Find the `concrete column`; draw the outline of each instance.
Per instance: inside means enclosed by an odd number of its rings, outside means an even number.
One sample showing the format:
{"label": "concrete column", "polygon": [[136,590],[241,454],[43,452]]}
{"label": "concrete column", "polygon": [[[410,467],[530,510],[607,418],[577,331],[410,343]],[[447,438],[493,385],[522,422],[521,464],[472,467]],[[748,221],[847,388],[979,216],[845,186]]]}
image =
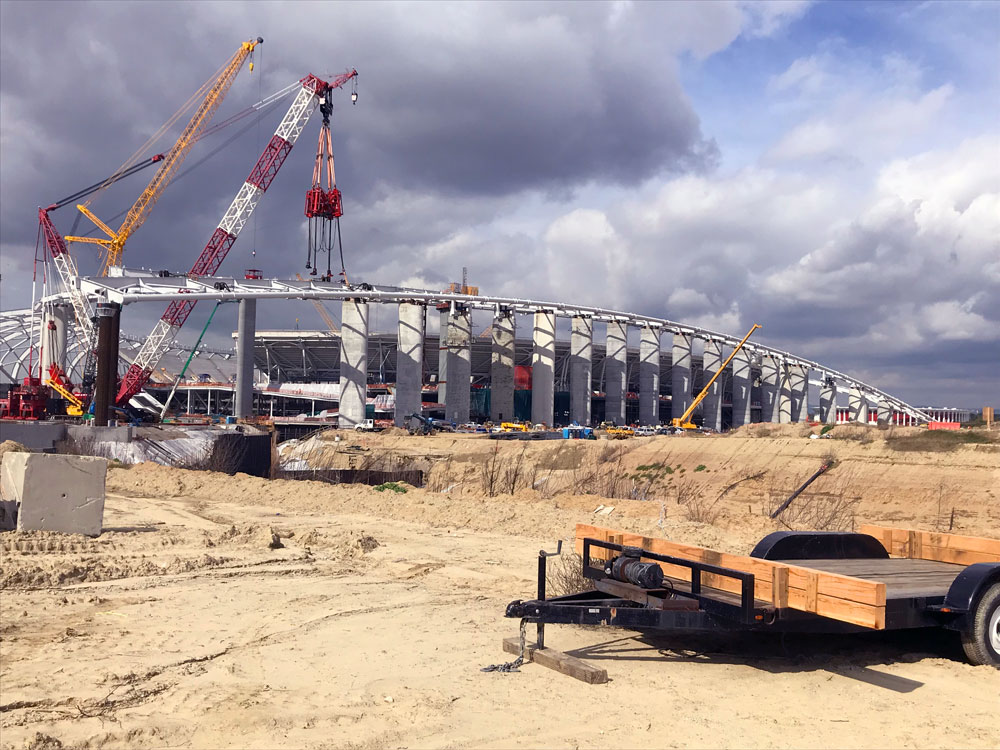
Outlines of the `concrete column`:
{"label": "concrete column", "polygon": [[826,377],[820,391],[820,421],[829,424],[836,424],[837,389],[836,381],[832,378]]}
{"label": "concrete column", "polygon": [[253,350],[255,335],[256,309],[256,299],[241,299],[239,303],[237,337],[237,361],[236,388],[234,396],[234,413],[237,418],[247,418],[253,416],[253,375],[254,365]]}
{"label": "concrete column", "polygon": [[732,361],[733,392],[732,413],[732,428],[736,428],[751,423],[752,361],[752,353],[744,347],[734,357]]}
{"label": "concrete column", "polygon": [[776,409],[778,417],[776,421],[785,424],[792,423],[791,369],[788,361],[781,361],[779,367],[779,385],[777,399]]}
{"label": "concrete column", "polygon": [[661,349],[659,328],[644,325],[640,329],[639,374],[640,387],[639,396],[639,424],[645,426],[656,426],[660,424],[659,411],[660,369],[660,357]]}
{"label": "concrete column", "polygon": [[591,421],[592,377],[593,319],[588,317],[577,316],[572,319],[570,358],[570,418],[581,425],[590,427]]}
{"label": "concrete column", "polygon": [[118,371],[120,348],[120,331],[121,305],[114,304],[114,313],[112,317],[112,327],[110,344],[111,350],[109,355],[108,382],[109,391],[112,405],[117,400],[118,384]]}
{"label": "concrete column", "polygon": [[[722,428],[722,398],[724,382],[724,375],[720,375],[713,384],[702,403],[703,413],[703,426],[720,432]],[[703,376],[705,384],[720,369],[723,361],[723,345],[720,339],[706,339],[704,348],[703,361]]]}
{"label": "concrete column", "polygon": [[421,415],[421,396],[426,310],[425,305],[414,303],[400,303],[398,309],[398,331],[396,369],[396,384],[394,418],[395,425],[399,427],[406,426],[406,416],[413,414]]}
{"label": "concrete column", "polygon": [[534,316],[532,367],[532,396],[531,419],[535,423],[553,424],[554,404],[554,376],[556,315],[553,311],[537,311]]}
{"label": "concrete column", "polygon": [[514,420],[514,378],[515,356],[515,320],[513,312],[509,309],[500,309],[494,318],[492,326],[491,381],[491,420],[497,423]]}
{"label": "concrete column", "polygon": [[108,372],[111,366],[111,339],[113,327],[114,306],[107,303],[97,304],[96,311],[98,318],[98,335],[97,366],[94,401],[94,417],[93,422],[95,426],[108,426],[109,405],[113,400],[115,394],[110,393]]}
{"label": "concrete column", "polygon": [[849,417],[852,422],[857,422],[863,424],[867,424],[868,418],[868,405],[864,394],[857,387],[851,387],[849,391]]}
{"label": "concrete column", "polygon": [[54,304],[46,305],[42,323],[42,341],[40,355],[43,381],[48,379],[50,366],[54,363],[65,372],[66,368],[67,329],[72,312],[66,306]]}
{"label": "concrete column", "polygon": [[782,369],[781,364],[775,356],[764,353],[761,359],[761,420],[765,422],[778,422],[780,416],[778,412],[779,404],[778,395]]}
{"label": "concrete column", "polygon": [[447,341],[450,316],[450,311],[447,307],[440,310],[439,319],[440,323],[439,328],[438,384],[437,391],[437,402],[443,407],[446,402],[447,396],[447,380],[448,348]]}
{"label": "concrete column", "polygon": [[627,324],[623,322],[612,321],[607,323],[606,348],[606,354],[604,375],[605,379],[605,420],[624,426],[626,410],[626,366],[627,344]]}
{"label": "concrete column", "polygon": [[341,350],[340,363],[339,427],[351,429],[366,418],[367,381],[367,360],[369,317],[369,303],[358,300],[347,299],[342,302]]}
{"label": "concrete column", "polygon": [[884,399],[877,405],[877,418],[879,426],[892,424],[893,414],[893,409],[890,403]]}
{"label": "concrete column", "polygon": [[790,421],[798,423],[808,421],[808,379],[809,367],[799,364],[791,364],[789,368],[789,380],[791,403]]}
{"label": "concrete column", "polygon": [[672,343],[671,389],[672,397],[672,418],[676,419],[680,418],[691,404],[693,400],[691,392],[691,358],[692,336],[681,332],[674,332]]}
{"label": "concrete column", "polygon": [[455,314],[449,317],[447,341],[448,350],[447,369],[449,379],[445,404],[445,418],[456,423],[464,423],[470,420],[471,354],[471,313],[468,309],[456,308]]}

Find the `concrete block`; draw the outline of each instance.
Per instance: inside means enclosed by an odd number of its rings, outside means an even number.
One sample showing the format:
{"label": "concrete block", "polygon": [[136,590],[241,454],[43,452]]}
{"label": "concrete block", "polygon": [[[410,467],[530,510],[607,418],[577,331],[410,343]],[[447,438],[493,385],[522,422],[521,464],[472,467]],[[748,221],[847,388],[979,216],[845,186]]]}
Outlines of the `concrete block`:
{"label": "concrete block", "polygon": [[0,473],[0,493],[5,501],[14,501],[18,504],[17,531],[41,530],[99,536],[102,531],[107,461],[101,458],[78,456],[29,453],[9,453],[4,456]]}

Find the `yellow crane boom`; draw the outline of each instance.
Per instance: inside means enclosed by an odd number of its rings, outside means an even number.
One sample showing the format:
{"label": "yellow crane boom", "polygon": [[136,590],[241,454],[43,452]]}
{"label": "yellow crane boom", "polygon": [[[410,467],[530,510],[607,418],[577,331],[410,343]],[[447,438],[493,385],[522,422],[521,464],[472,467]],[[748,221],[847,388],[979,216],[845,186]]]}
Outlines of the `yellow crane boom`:
{"label": "yellow crane boom", "polygon": [[712,377],[681,417],[672,419],[672,426],[687,429],[695,429],[697,426],[690,422],[689,420],[695,409],[705,398],[710,388],[755,331],[762,327],[758,324],[754,324],[750,330],[736,346],[733,351]]}
{"label": "yellow crane boom", "polygon": [[[322,302],[316,299],[310,300],[321,317],[331,333],[339,334],[340,330],[337,326]],[[304,281],[303,277],[300,274],[296,273],[297,280]]]}
{"label": "yellow crane boom", "polygon": [[[127,240],[144,222],[167,186],[176,175],[191,147],[205,129],[222,102],[244,62],[263,39],[259,37],[244,43],[214,77],[204,84],[198,91],[206,91],[203,100],[171,149],[165,156],[162,164],[148,185],[130,209],[117,232],[98,219],[85,205],[80,204],[76,207],[106,234],[108,238],[97,238],[74,236],[65,236],[70,241],[101,245],[104,249],[101,271],[101,276],[107,276],[109,267],[122,264],[124,245]],[[180,111],[170,119],[174,120],[179,116]]]}

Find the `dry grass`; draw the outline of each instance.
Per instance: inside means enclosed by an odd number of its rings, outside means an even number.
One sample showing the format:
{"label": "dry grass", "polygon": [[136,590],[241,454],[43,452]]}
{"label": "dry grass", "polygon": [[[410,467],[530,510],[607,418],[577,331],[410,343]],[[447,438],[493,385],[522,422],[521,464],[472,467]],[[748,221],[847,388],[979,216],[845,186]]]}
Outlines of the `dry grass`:
{"label": "dry grass", "polygon": [[582,575],[582,557],[574,552],[547,559],[546,582],[546,597],[564,596],[591,590],[594,583]]}

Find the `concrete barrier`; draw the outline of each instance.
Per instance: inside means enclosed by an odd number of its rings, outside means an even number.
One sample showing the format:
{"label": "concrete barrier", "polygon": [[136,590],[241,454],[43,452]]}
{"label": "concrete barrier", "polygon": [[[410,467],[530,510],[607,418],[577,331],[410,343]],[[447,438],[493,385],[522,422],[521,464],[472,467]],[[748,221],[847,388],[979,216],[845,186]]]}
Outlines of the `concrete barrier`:
{"label": "concrete barrier", "polygon": [[6,453],[0,467],[0,495],[4,501],[17,503],[17,531],[39,530],[99,536],[102,532],[107,460],[100,458],[79,456],[30,453]]}

